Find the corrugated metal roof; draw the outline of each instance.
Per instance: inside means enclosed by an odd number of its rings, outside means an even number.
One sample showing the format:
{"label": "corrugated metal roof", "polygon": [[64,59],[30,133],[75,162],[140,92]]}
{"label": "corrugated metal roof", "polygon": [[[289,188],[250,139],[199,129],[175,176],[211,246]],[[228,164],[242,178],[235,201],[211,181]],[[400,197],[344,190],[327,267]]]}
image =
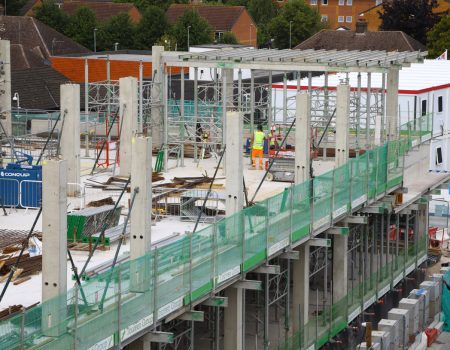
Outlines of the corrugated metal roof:
{"label": "corrugated metal roof", "polygon": [[[450,84],[450,60],[426,60],[421,64],[411,64],[411,67],[400,69],[399,84],[399,90],[414,91],[428,89],[438,86]],[[328,74],[328,86],[333,87],[337,86],[340,82],[346,79],[347,73]],[[371,88],[382,88],[382,77],[381,73],[371,73]],[[358,87],[358,72],[348,73],[349,82],[351,87]],[[312,78],[312,86],[317,87],[323,87],[325,82],[325,75]],[[361,73],[361,87],[367,88],[367,74]],[[308,78],[301,79],[301,86],[308,86]],[[289,81],[288,84],[291,87],[296,87],[297,81]]]}

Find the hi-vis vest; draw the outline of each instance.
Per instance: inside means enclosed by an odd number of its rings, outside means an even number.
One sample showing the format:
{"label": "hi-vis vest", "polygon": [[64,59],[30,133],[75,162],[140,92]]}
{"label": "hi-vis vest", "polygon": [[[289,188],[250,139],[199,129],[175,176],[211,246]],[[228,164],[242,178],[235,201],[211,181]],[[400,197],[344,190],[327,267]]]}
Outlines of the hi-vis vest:
{"label": "hi-vis vest", "polygon": [[264,139],[265,135],[264,132],[258,131],[257,130],[254,134],[254,138],[253,147],[251,147],[255,150],[262,150],[263,148]]}

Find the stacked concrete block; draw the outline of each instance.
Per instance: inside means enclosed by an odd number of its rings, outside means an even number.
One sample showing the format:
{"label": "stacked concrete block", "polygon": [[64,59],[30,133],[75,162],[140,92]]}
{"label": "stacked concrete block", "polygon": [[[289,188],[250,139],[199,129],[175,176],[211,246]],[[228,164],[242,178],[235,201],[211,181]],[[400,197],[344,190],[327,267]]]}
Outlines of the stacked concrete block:
{"label": "stacked concrete block", "polygon": [[404,298],[400,300],[398,308],[408,310],[410,311],[409,316],[409,334],[410,338],[414,338],[419,331],[419,301],[416,299],[412,299]]}
{"label": "stacked concrete block", "polygon": [[372,341],[375,343],[379,343],[380,345],[380,350],[390,350],[391,348],[391,334],[390,332],[380,331],[372,331],[371,336],[372,334]]}
{"label": "stacked concrete block", "polygon": [[420,288],[425,289],[429,292],[429,316],[432,321],[436,315],[440,312],[441,308],[441,286],[442,280],[438,276],[435,280],[429,281],[425,281],[420,284]]}
{"label": "stacked concrete block", "polygon": [[429,292],[427,289],[423,288],[424,289],[413,289],[408,297],[410,299],[417,299],[419,302],[419,330],[422,332],[431,321],[429,317],[429,298],[430,300]]}
{"label": "stacked concrete block", "polygon": [[390,341],[389,350],[395,350],[400,348],[400,323],[398,320],[390,319],[381,319],[378,324],[378,331],[382,331],[390,334]]}
{"label": "stacked concrete block", "polygon": [[399,348],[402,349],[409,344],[409,337],[410,333],[409,326],[410,315],[410,311],[408,310],[397,308],[392,308],[388,313],[388,319],[395,320],[399,321],[399,341],[400,345]]}

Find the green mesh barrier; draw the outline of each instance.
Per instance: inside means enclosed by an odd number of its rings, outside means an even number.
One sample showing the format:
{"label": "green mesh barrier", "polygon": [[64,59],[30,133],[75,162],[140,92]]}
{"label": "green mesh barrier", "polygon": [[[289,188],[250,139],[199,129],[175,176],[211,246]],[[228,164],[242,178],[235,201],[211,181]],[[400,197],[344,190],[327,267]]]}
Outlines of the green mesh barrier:
{"label": "green mesh barrier", "polygon": [[350,166],[351,162],[344,165],[335,169],[333,174],[334,178],[333,183],[334,184],[333,209],[332,217],[335,219],[347,213],[350,208],[350,194],[351,190],[350,183]]}
{"label": "green mesh barrier", "polygon": [[332,201],[333,177],[333,171],[330,171],[322,175],[316,177],[313,182],[313,193],[314,197],[313,206],[313,229],[319,228],[325,225],[331,221]]}
{"label": "green mesh barrier", "polygon": [[[82,290],[74,287],[66,294],[47,301],[38,306],[0,322],[0,349],[6,349],[33,346],[43,349],[88,349],[97,344],[114,346],[152,324],[156,318],[161,319],[178,308],[204,296],[243,271],[247,271],[264,262],[269,255],[278,252],[286,246],[309,235],[312,229],[325,228],[331,224],[331,219],[344,214],[357,205],[364,204],[394,184],[400,184],[402,180],[404,156],[410,145],[411,128],[404,140],[391,142],[373,150],[369,150],[346,164],[320,176],[289,188],[279,194],[226,218],[191,235],[185,235],[170,244],[151,251],[142,257],[119,265],[83,283]],[[299,329],[280,349],[305,349],[313,344],[317,347],[322,345],[346,326],[348,315],[367,301],[412,263],[426,253],[427,237],[424,232],[417,242],[411,242],[395,257],[370,276],[350,286],[346,297],[332,305],[327,304],[318,316],[312,316],[308,324]],[[421,121],[420,128],[430,128],[429,122]],[[395,242],[391,242],[391,254],[395,248]]]}

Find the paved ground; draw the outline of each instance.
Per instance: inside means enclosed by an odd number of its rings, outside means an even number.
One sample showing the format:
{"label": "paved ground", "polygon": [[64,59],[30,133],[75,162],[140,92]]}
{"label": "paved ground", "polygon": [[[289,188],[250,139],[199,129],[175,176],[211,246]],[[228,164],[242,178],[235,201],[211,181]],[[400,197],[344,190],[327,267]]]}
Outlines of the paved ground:
{"label": "paved ground", "polygon": [[438,350],[449,350],[450,348],[450,332],[442,332],[435,343],[433,343],[431,347],[427,348],[429,349]]}

